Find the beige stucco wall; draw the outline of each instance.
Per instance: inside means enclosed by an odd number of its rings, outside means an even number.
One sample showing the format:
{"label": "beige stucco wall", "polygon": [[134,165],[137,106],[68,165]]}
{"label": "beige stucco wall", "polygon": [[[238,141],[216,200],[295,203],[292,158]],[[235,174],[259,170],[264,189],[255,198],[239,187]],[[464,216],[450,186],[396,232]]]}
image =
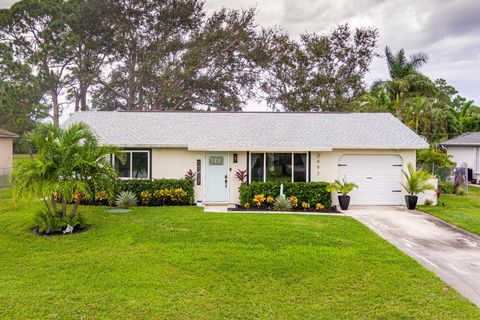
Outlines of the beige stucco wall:
{"label": "beige stucco wall", "polygon": [[[338,178],[338,164],[340,157],[344,155],[363,154],[399,155],[403,161],[403,169],[406,170],[408,163],[416,164],[416,150],[360,150],[339,149],[329,152],[311,152],[311,181],[318,181],[331,182]],[[332,199],[333,203],[338,205],[338,198],[333,194]],[[402,191],[404,193],[403,188]]]}
{"label": "beige stucco wall", "polygon": [[[235,176],[236,170],[243,170],[247,169],[247,159],[246,152],[229,152],[229,203],[239,203],[239,188],[241,183]],[[236,163],[233,162],[233,154],[238,154],[238,162]]]}
{"label": "beige stucco wall", "polygon": [[198,186],[195,182],[195,201],[201,201],[203,198],[203,191],[202,187],[204,181],[203,177],[204,167],[204,153],[196,151],[188,151],[187,149],[175,148],[154,148],[152,151],[152,179],[181,179],[185,177],[186,172],[190,169],[195,172],[196,172],[197,159],[200,159],[202,164],[202,185]]}
{"label": "beige stucco wall", "polygon": [[452,160],[457,163],[457,166],[462,166],[463,163],[467,163],[468,168],[472,168],[474,175],[476,174],[478,179],[480,176],[480,159],[476,158],[480,155],[480,149],[478,152],[477,149],[479,147],[469,146],[449,146],[447,149],[448,154],[452,156]]}
{"label": "beige stucco wall", "polygon": [[[201,160],[201,185],[195,184],[195,201],[203,201],[203,190],[205,179],[205,152],[201,151],[190,151],[185,148],[154,148],[152,151],[152,179],[182,179],[189,169],[196,172],[197,160]],[[239,203],[239,194],[238,190],[240,183],[234,175],[239,168],[243,170],[247,168],[247,163],[246,152],[228,152],[229,199],[229,203]],[[238,155],[238,162],[234,163],[233,153]]]}
{"label": "beige stucco wall", "polygon": [[[203,190],[205,179],[205,152],[201,151],[189,151],[185,148],[172,148],[166,149],[154,148],[152,151],[152,178],[157,179],[167,178],[178,179],[184,178],[186,172],[189,168],[196,172],[196,163],[199,158],[202,164],[201,173],[202,177],[201,186],[195,185],[195,201],[203,201]],[[340,149],[329,152],[312,152],[310,169],[311,181],[322,181],[331,182],[338,178],[338,161],[341,156],[351,154],[367,154],[398,155],[402,158],[404,170],[409,163],[416,163],[416,150],[354,150]],[[239,203],[239,194],[238,190],[240,183],[235,176],[237,169],[247,169],[247,153],[245,152],[228,152],[229,198],[229,203]],[[425,198],[432,199],[436,203],[433,191],[421,196],[422,205]],[[235,153],[238,155],[238,162],[234,164],[233,159]],[[337,203],[337,198],[333,197],[334,203]]]}
{"label": "beige stucco wall", "polygon": [[13,139],[11,138],[0,138],[0,176],[4,175],[8,175],[13,164]]}

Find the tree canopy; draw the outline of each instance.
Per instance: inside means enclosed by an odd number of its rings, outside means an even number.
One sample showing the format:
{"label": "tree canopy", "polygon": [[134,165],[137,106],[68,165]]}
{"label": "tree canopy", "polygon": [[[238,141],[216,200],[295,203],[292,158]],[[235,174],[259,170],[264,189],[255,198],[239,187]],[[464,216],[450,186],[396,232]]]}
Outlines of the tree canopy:
{"label": "tree canopy", "polygon": [[480,131],[480,110],[472,101],[458,95],[458,91],[442,79],[433,81],[420,71],[430,58],[422,52],[409,55],[402,49],[395,51],[386,46],[384,55],[390,79],[379,79],[369,89],[364,80],[373,59],[378,56],[376,50],[378,31],[374,28],[351,28],[345,23],[324,34],[306,33],[294,38],[280,28],[267,28],[256,25],[256,9],[238,10],[223,9],[207,14],[204,0],[21,0],[8,9],[0,9],[0,126],[20,134],[31,129],[36,122],[50,119],[57,126],[63,110],[67,107],[71,110],[206,110],[239,111],[249,102],[263,100],[271,110],[294,111],[331,111],[390,112],[432,143],[469,131]]}

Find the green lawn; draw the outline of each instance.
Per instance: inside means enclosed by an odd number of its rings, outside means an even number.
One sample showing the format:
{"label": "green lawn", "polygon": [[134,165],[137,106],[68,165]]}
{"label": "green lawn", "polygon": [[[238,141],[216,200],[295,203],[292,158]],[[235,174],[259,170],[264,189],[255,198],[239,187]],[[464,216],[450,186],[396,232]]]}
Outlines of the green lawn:
{"label": "green lawn", "polygon": [[12,205],[8,191],[0,191],[0,319],[320,319],[479,319],[480,311],[431,273],[356,221],[348,217],[236,214],[207,214],[197,207],[165,208],[137,208],[133,212],[120,214],[107,213],[104,207],[85,207],[81,209],[93,226],[88,232],[71,236],[46,238],[33,235],[30,231],[33,213],[41,203]]}
{"label": "green lawn", "polygon": [[[468,196],[446,195],[442,195],[439,199],[439,206],[420,206],[419,209],[469,231],[480,235],[480,187],[470,187]],[[445,206],[441,205],[445,202]]]}

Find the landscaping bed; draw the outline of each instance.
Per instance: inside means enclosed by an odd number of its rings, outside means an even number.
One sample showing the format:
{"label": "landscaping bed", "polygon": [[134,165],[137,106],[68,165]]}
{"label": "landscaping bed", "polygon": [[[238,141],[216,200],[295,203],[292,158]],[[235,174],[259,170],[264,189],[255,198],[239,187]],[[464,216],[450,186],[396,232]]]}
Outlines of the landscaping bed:
{"label": "landscaping bed", "polygon": [[318,210],[316,209],[307,209],[309,210],[297,208],[288,210],[289,211],[276,211],[271,208],[255,208],[257,207],[250,208],[252,207],[248,208],[243,207],[237,204],[235,208],[228,208],[228,211],[237,212],[263,212],[278,213],[282,212],[303,213],[331,213],[342,214],[342,212],[338,210],[336,206],[333,206],[329,208],[325,209]]}

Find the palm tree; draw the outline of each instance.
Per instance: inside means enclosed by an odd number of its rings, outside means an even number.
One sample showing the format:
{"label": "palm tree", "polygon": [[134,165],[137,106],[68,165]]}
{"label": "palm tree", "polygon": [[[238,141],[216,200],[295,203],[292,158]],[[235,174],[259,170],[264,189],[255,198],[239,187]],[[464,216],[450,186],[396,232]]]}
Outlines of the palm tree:
{"label": "palm tree", "polygon": [[27,140],[38,152],[34,159],[27,159],[20,163],[14,170],[12,178],[15,182],[13,190],[13,197],[17,200],[24,197],[32,196],[41,197],[47,210],[51,215],[55,215],[57,211],[57,201],[61,201],[61,214],[64,219],[67,215],[67,204],[73,202],[73,206],[68,217],[73,219],[82,200],[92,200],[97,192],[104,191],[112,198],[115,184],[117,180],[117,174],[110,162],[110,155],[115,155],[121,159],[125,158],[116,147],[100,145],[91,129],[85,123],[78,123],[66,128],[57,127],[51,124],[42,125],[36,130],[28,134]]}
{"label": "palm tree", "polygon": [[472,101],[467,101],[457,110],[456,108],[450,107],[447,110],[449,117],[448,126],[449,124],[450,133],[453,135],[458,135],[467,132],[480,131],[480,108],[474,105]]}
{"label": "palm tree", "polygon": [[403,48],[394,54],[388,46],[385,48],[385,54],[389,71],[390,80],[378,80],[372,84],[372,90],[384,90],[389,94],[394,106],[393,107],[398,118],[400,118],[404,100],[417,95],[427,97],[431,97],[435,95],[437,91],[435,84],[427,77],[420,73],[418,69],[428,62],[428,55],[422,52],[411,55],[408,59]]}

